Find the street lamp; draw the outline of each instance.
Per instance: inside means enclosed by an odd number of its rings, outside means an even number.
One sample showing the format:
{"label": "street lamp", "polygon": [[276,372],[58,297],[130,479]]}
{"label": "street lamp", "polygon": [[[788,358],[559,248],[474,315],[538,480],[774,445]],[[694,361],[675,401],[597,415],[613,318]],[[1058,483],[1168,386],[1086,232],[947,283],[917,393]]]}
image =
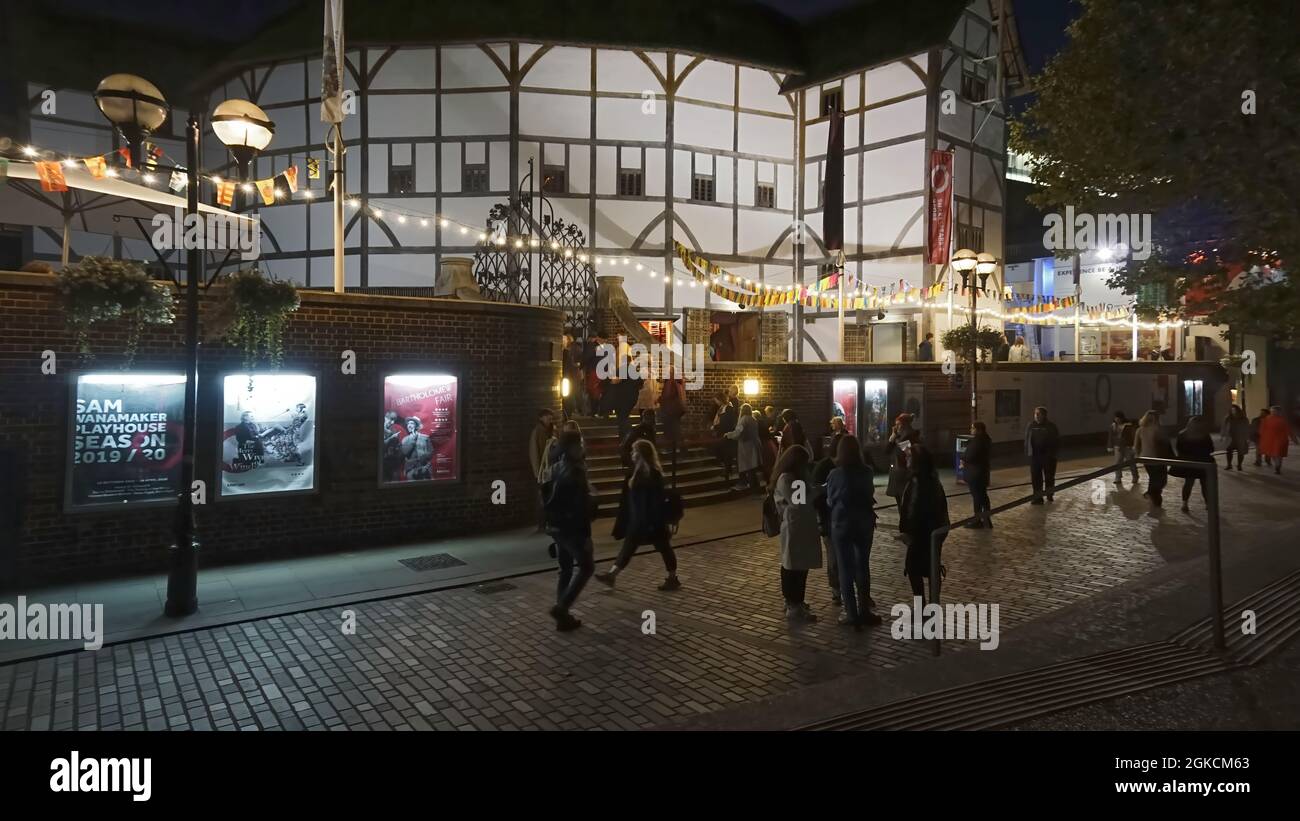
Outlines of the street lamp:
{"label": "street lamp", "polygon": [[98,84],[94,97],[101,112],[118,131],[129,146],[132,167],[140,167],[142,143],[166,121],[171,109],[159,89],[149,81],[135,75],[119,73],[107,76]]}
{"label": "street lamp", "polygon": [[[169,550],[169,569],[165,615],[177,617],[197,612],[197,571],[199,544],[195,536],[193,509],[194,464],[200,341],[198,329],[199,303],[198,281],[201,275],[203,248],[193,242],[186,255],[185,310],[186,380],[181,453],[181,477],[174,527],[174,540]],[[143,78],[119,74],[101,80],[96,96],[101,110],[127,141],[133,158],[139,156],[141,142],[164,122],[169,108],[157,88]],[[260,108],[245,100],[228,100],[214,111],[214,132],[230,150],[245,177],[254,157],[269,144],[275,127]],[[191,107],[186,130],[186,168],[170,170],[185,172],[187,179],[186,220],[198,219],[201,176],[199,168],[201,127],[197,106]]]}
{"label": "street lamp", "polygon": [[985,252],[977,254],[972,250],[963,248],[955,252],[951,260],[952,268],[961,275],[963,286],[968,291],[970,298],[969,314],[970,326],[970,352],[969,357],[971,376],[971,423],[978,421],[978,404],[977,381],[978,356],[977,293],[972,270],[981,277],[981,287],[986,286],[988,277],[996,270],[996,258]]}

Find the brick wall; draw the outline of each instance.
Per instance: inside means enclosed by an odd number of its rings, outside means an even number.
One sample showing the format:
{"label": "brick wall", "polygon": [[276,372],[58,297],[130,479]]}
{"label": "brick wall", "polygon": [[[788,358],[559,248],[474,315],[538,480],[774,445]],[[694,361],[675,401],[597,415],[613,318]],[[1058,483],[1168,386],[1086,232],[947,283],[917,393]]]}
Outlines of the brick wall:
{"label": "brick wall", "polygon": [[[201,356],[196,476],[209,482],[208,504],[196,508],[203,565],[289,554],[316,553],[435,538],[493,526],[506,527],[533,522],[536,500],[525,446],[538,407],[558,405],[560,312],[529,306],[304,291],[286,332],[285,369],[317,376],[317,491],[310,495],[215,500],[221,376],[241,370],[241,353],[218,341],[205,341]],[[171,508],[144,507],[104,512],[63,512],[69,387],[79,366],[73,334],[65,328],[50,276],[0,273],[0,465],[14,463],[25,474],[15,530],[0,521],[0,533],[17,532],[18,538],[0,546],[0,584],[15,585],[164,569],[172,517]],[[376,478],[383,375],[394,371],[451,368],[460,371],[462,481],[455,483],[380,489]],[[150,328],[143,337],[133,370],[181,370],[183,331],[180,324]],[[93,329],[94,371],[119,368],[125,327],[111,322]],[[50,349],[59,355],[57,375],[41,375],[41,351]],[[506,505],[491,505],[491,483],[498,478],[507,482]],[[356,352],[357,374],[341,374],[341,351]]]}

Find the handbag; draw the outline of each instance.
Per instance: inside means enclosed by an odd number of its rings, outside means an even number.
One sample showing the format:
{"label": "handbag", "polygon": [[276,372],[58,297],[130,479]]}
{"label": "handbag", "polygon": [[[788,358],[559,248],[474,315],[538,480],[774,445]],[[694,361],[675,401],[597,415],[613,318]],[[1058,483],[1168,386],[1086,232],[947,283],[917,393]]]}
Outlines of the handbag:
{"label": "handbag", "polygon": [[779,535],[781,530],[781,521],[779,513],[776,507],[774,497],[770,494],[766,494],[763,500],[761,518],[762,531],[766,537],[774,537]]}

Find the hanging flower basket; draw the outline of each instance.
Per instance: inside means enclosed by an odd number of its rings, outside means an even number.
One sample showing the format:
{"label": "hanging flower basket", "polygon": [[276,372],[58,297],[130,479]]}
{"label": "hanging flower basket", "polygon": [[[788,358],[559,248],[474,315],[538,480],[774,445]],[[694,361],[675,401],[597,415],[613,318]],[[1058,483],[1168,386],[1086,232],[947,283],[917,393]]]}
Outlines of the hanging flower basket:
{"label": "hanging flower basket", "polygon": [[260,360],[264,360],[273,371],[280,367],[284,353],[283,334],[290,314],[299,308],[300,298],[293,283],[265,277],[256,269],[247,269],[232,273],[223,278],[223,295],[214,321],[220,335],[243,351],[245,370],[251,375]]}
{"label": "hanging flower basket", "polygon": [[[972,325],[964,324],[951,329],[945,332],[942,337],[943,346],[948,350],[953,351],[960,362],[969,363],[971,345]],[[1005,335],[996,329],[988,326],[984,326],[975,331],[975,345],[981,353],[990,353],[995,351],[1005,342]]]}
{"label": "hanging flower basket", "polygon": [[165,325],[174,322],[174,298],[169,284],[152,280],[139,263],[88,255],[75,263],[65,266],[58,275],[57,288],[67,324],[75,330],[79,352],[87,359],[94,359],[89,342],[89,332],[96,323],[111,320],[125,320],[128,324],[124,369],[128,369],[134,360],[144,325]]}

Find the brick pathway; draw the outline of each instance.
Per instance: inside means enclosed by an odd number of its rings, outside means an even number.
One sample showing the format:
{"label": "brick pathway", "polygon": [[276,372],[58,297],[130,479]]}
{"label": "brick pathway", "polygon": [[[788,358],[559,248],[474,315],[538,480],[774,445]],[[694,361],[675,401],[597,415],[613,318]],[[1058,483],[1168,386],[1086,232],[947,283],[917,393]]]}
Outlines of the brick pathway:
{"label": "brick pathway", "polygon": [[[927,645],[890,639],[888,625],[860,634],[836,626],[824,573],[813,571],[808,598],[822,621],[792,628],[781,616],[775,540],[750,535],[688,548],[681,553],[682,591],[658,593],[663,568],[655,554],[638,556],[612,593],[593,581],[575,609],[585,623],[575,634],[557,634],[545,612],[553,597],[553,574],[511,580],[513,587],[490,594],[462,588],[355,605],[356,635],[343,635],[341,608],[302,613],[113,646],[101,650],[0,666],[0,726],[4,729],[528,729],[647,728],[781,694],[855,672],[928,662]],[[945,545],[945,601],[1000,603],[1003,643],[1013,641],[1016,627],[1154,571],[1204,556],[1204,509],[1195,497],[1191,515],[1179,513],[1175,497],[1160,517],[1151,517],[1139,493],[1129,491],[1094,506],[1088,487],[1059,494],[1053,506],[1020,508],[999,518],[996,531],[959,531]],[[1274,522],[1295,497],[1297,479],[1234,474],[1224,477],[1224,551],[1245,549],[1253,522]],[[889,604],[909,598],[891,510],[882,520],[873,555],[873,593],[887,616]],[[646,609],[656,614],[656,634],[641,632]],[[955,519],[970,509],[967,498],[951,499]],[[1018,489],[994,497],[995,504],[1023,491]]]}

